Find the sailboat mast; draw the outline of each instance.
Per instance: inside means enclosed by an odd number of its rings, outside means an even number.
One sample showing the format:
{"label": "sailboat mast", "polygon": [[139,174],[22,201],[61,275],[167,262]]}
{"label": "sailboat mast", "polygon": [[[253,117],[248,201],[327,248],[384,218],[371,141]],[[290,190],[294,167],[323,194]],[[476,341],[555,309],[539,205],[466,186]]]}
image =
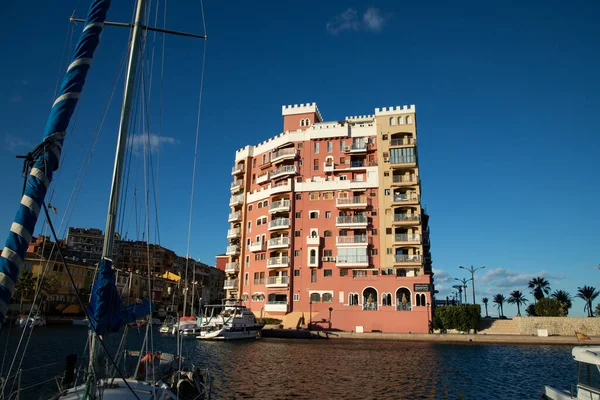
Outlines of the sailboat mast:
{"label": "sailboat mast", "polygon": [[141,32],[141,26],[144,18],[145,0],[138,0],[130,50],[129,60],[125,84],[124,97],[120,119],[117,148],[115,159],[112,181],[109,204],[106,223],[102,257],[112,259],[113,255],[113,247],[121,184],[123,173],[128,137],[129,126],[137,67],[139,52]]}

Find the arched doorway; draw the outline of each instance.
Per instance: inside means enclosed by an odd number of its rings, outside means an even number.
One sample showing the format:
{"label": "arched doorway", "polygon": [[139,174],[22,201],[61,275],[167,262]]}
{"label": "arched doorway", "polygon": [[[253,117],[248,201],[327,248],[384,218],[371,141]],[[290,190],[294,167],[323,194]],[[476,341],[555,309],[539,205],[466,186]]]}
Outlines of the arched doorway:
{"label": "arched doorway", "polygon": [[396,292],[396,311],[411,311],[411,293],[409,289],[405,288],[399,288]]}
{"label": "arched doorway", "polygon": [[363,310],[377,310],[378,308],[378,296],[377,291],[373,288],[369,287],[363,290]]}

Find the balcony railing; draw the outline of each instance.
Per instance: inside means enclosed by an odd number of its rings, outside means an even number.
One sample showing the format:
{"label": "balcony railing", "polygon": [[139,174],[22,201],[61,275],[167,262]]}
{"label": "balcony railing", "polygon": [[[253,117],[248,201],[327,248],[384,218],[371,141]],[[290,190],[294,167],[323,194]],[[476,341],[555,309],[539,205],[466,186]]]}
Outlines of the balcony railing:
{"label": "balcony railing", "polygon": [[244,168],[242,164],[238,165],[237,165],[232,168],[232,175],[235,175],[243,172],[244,170]]}
{"label": "balcony railing", "polygon": [[297,171],[297,167],[294,165],[286,165],[274,170],[270,171],[270,176],[272,179],[289,174],[295,174]]}
{"label": "balcony railing", "polygon": [[336,224],[341,225],[367,224],[368,221],[367,216],[361,215],[357,215],[355,216],[338,216],[336,219]]}
{"label": "balcony railing", "polygon": [[356,235],[354,236],[337,236],[336,239],[336,243],[339,245],[358,245],[362,244],[366,245],[371,243],[371,238],[365,235],[366,236],[360,235]]}
{"label": "balcony railing", "polygon": [[391,157],[390,160],[390,164],[412,164],[416,163],[416,157],[412,156],[408,156],[410,157]]}
{"label": "balcony railing", "polygon": [[265,311],[270,312],[287,312],[287,301],[268,301],[265,305]]}
{"label": "balcony railing", "polygon": [[336,205],[339,207],[366,207],[368,204],[368,198],[363,196],[354,196],[356,197],[344,198],[337,198],[336,201]]}
{"label": "balcony railing", "polygon": [[378,310],[378,305],[376,302],[370,303],[366,302],[364,303],[363,304],[363,310]]}
{"label": "balcony railing", "polygon": [[290,219],[288,218],[279,218],[269,222],[268,230],[289,228],[290,224]]}
{"label": "balcony railing", "polygon": [[418,214],[409,215],[405,214],[394,214],[394,218],[393,221],[396,222],[419,222],[420,220],[420,215]]}
{"label": "balcony railing", "polygon": [[224,289],[233,289],[237,288],[238,284],[238,279],[233,279],[229,280],[225,280],[224,283]]}
{"label": "balcony railing", "polygon": [[227,233],[227,238],[235,238],[240,236],[241,235],[241,231],[240,228],[235,228],[233,229],[229,229]]}
{"label": "balcony railing", "polygon": [[233,222],[241,220],[241,212],[237,211],[238,212],[230,213],[228,217],[228,222]]}
{"label": "balcony railing", "polygon": [[336,263],[337,265],[344,264],[350,265],[367,264],[369,263],[369,259],[368,255],[338,255],[336,258]]}
{"label": "balcony railing", "polygon": [[351,152],[358,152],[365,151],[368,149],[368,145],[367,142],[354,142],[356,143],[352,143],[350,146],[346,146],[345,150]]}
{"label": "balcony railing", "polygon": [[230,245],[232,246],[227,246],[226,253],[228,255],[232,255],[239,254],[240,250],[240,249],[238,245]]}
{"label": "balcony railing", "polygon": [[394,256],[394,261],[397,263],[419,263],[423,260],[421,255],[398,254]]}
{"label": "balcony railing", "polygon": [[233,191],[239,190],[242,186],[243,185],[243,181],[239,179],[238,180],[234,180],[231,185],[230,189]]}
{"label": "balcony railing", "polygon": [[272,268],[279,267],[285,267],[289,266],[289,257],[287,256],[284,256],[280,257],[273,257],[268,259],[267,262],[267,267],[274,267]]}
{"label": "balcony railing", "polygon": [[393,175],[392,178],[392,182],[396,184],[402,184],[400,183],[411,184],[416,184],[417,180],[416,176],[410,175]]}
{"label": "balcony railing", "polygon": [[267,287],[270,286],[285,286],[289,284],[289,277],[287,276],[269,276],[266,283]]}
{"label": "balcony railing", "polygon": [[414,138],[406,137],[402,138],[395,138],[390,140],[390,146],[397,146],[410,145],[414,145],[416,142]]}
{"label": "balcony railing", "polygon": [[290,245],[290,238],[288,237],[280,237],[278,238],[273,238],[269,240],[267,245],[269,247],[267,248],[287,247]]}
{"label": "balcony railing", "polygon": [[235,273],[239,271],[239,263],[237,262],[230,262],[225,264],[225,272],[228,273]]}
{"label": "balcony railing", "polygon": [[281,201],[276,201],[271,203],[269,207],[271,213],[272,212],[285,211],[289,211],[291,203],[290,200],[279,200]]}
{"label": "balcony railing", "polygon": [[414,202],[418,202],[419,200],[419,196],[415,194],[394,194],[393,198],[393,202],[407,202],[405,203]]}
{"label": "balcony railing", "polygon": [[271,194],[275,194],[290,191],[291,187],[288,181],[285,181],[278,183],[271,186]]}
{"label": "balcony railing", "polygon": [[333,172],[335,168],[335,164],[332,162],[325,162],[324,165],[324,172]]}
{"label": "balcony railing", "polygon": [[411,311],[411,305],[409,302],[405,303],[402,303],[400,299],[397,299],[396,307],[396,311]]}
{"label": "balcony railing", "polygon": [[421,235],[417,234],[395,234],[394,237],[394,241],[397,242],[410,242],[419,243],[421,240]]}
{"label": "balcony railing", "polygon": [[244,198],[243,194],[239,194],[241,195],[232,196],[230,199],[229,205],[231,206],[235,206],[243,203]]}
{"label": "balcony railing", "polygon": [[263,183],[267,181],[268,181],[269,177],[269,173],[268,171],[264,173],[257,176],[256,179],[256,183],[261,184],[259,183]]}
{"label": "balcony railing", "polygon": [[273,153],[271,158],[272,162],[275,162],[286,159],[292,159],[296,157],[297,153],[296,149],[294,148],[285,148]]}
{"label": "balcony railing", "polygon": [[248,246],[248,250],[252,252],[257,252],[264,251],[265,249],[265,242],[261,240],[253,242],[251,242]]}

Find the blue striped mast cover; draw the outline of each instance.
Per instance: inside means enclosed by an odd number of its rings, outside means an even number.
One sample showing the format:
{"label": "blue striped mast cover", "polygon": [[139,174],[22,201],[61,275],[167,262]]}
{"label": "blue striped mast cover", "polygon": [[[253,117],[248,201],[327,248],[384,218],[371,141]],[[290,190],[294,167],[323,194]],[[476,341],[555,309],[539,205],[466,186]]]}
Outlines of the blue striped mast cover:
{"label": "blue striped mast cover", "polygon": [[20,271],[43,203],[54,171],[58,169],[61,151],[66,131],[84,85],[86,77],[91,65],[93,55],[98,45],[111,0],[93,0],[90,6],[84,29],[81,35],[72,60],[62,81],[60,90],[52,108],[44,130],[44,141],[47,145],[44,150],[35,160],[34,165],[27,179],[27,185],[7,240],[0,256],[0,327],[2,326],[16,281]]}

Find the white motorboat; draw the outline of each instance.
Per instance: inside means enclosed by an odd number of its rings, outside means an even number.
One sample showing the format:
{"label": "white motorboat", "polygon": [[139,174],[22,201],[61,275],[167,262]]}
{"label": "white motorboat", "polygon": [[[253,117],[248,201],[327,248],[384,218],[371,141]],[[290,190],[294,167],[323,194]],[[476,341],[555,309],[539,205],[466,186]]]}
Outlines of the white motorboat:
{"label": "white motorboat", "polygon": [[226,340],[255,339],[265,324],[258,323],[252,311],[245,307],[240,300],[228,299],[221,305],[210,305],[206,306],[207,314],[202,320],[200,327],[200,332],[196,339],[209,340]]}
{"label": "white motorboat", "polygon": [[19,326],[23,328],[27,327],[31,328],[32,327],[36,327],[45,326],[46,324],[46,320],[44,317],[37,315],[34,316],[29,318],[25,316],[23,316],[16,320],[16,321],[15,325]]}
{"label": "white motorboat", "polygon": [[73,319],[72,321],[72,325],[77,326],[83,326],[88,327],[89,325],[89,321],[86,317],[85,319]]}
{"label": "white motorboat", "polygon": [[176,324],[176,320],[175,318],[171,316],[167,316],[160,327],[159,330],[160,333],[171,333],[173,330],[173,328]]}
{"label": "white motorboat", "polygon": [[558,389],[550,386],[545,386],[542,396],[543,399],[561,400],[574,399],[600,400],[600,346],[579,346],[572,349],[572,353],[573,359],[578,362],[578,381],[577,385],[569,390]]}

